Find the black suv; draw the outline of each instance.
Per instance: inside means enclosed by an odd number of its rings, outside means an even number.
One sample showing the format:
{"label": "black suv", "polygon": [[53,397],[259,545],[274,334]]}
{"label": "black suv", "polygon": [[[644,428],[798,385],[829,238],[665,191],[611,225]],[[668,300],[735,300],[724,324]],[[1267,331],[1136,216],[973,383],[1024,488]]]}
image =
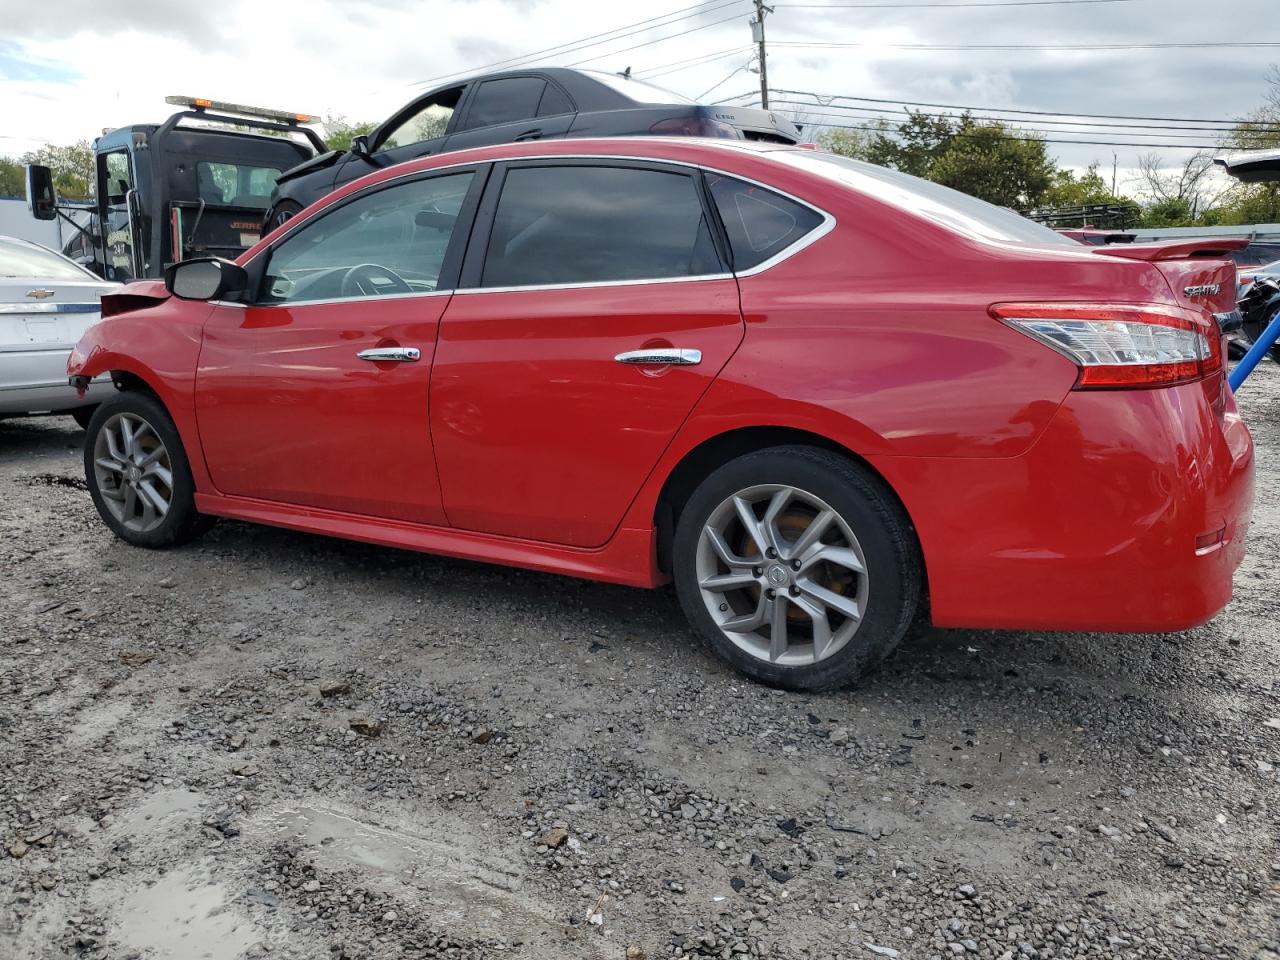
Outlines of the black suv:
{"label": "black suv", "polygon": [[281,174],[273,194],[264,227],[271,229],[341,185],[380,168],[437,153],[508,142],[553,138],[651,135],[696,136],[754,140],[793,144],[800,141],[800,129],[787,119],[761,109],[699,104],[678,94],[623,75],[565,68],[549,68],[489,74],[438,88],[414,100],[365,137],[356,137],[349,152],[329,151]]}

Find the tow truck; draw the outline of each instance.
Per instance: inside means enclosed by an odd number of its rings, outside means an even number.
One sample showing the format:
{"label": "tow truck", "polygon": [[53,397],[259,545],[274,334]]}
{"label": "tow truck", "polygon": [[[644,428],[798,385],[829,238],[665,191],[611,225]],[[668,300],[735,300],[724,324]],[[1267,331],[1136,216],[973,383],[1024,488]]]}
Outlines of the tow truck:
{"label": "tow truck", "polygon": [[160,124],[137,124],[109,131],[94,141],[95,199],[86,204],[59,203],[51,170],[45,165],[27,167],[27,197],[32,216],[43,221],[62,217],[77,229],[63,252],[105,279],[120,281],[160,278],[167,264],[198,256],[234,258],[259,240],[267,205],[279,174],[327,150],[325,144],[308,125],[316,121],[315,116],[192,97],[171,96],[165,102],[184,108]]}

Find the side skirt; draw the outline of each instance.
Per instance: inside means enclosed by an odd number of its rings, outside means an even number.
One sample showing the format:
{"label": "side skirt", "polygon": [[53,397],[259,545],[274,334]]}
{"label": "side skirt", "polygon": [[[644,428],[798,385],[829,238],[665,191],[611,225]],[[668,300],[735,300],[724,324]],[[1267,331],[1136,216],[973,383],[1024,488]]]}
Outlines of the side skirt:
{"label": "side skirt", "polygon": [[452,529],[248,498],[195,493],[196,506],[200,513],[380,545],[644,588],[655,588],[670,579],[657,569],[655,530],[619,529],[605,547],[589,550]]}

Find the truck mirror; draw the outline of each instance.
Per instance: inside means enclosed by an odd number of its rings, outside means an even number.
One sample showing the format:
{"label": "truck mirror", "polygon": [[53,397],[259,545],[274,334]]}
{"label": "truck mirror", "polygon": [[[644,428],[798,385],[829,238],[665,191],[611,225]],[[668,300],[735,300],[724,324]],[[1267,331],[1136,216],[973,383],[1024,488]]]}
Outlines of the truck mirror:
{"label": "truck mirror", "polygon": [[217,258],[203,258],[184,261],[169,265],[165,272],[165,285],[172,294],[182,299],[197,300],[214,300],[245,291],[248,285],[247,274],[243,268],[231,262]]}
{"label": "truck mirror", "polygon": [[26,191],[29,210],[35,219],[49,221],[56,219],[57,213],[57,198],[50,167],[38,164],[29,164],[26,168]]}

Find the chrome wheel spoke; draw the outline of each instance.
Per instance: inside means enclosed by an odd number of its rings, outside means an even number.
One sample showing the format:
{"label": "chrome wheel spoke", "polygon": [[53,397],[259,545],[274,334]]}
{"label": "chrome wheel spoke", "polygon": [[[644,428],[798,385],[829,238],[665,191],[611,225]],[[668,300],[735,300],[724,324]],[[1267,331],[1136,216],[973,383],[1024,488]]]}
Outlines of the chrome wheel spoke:
{"label": "chrome wheel spoke", "polygon": [[702,589],[714,592],[725,592],[744,588],[756,583],[756,578],[750,570],[715,575],[704,578],[700,583]]}
{"label": "chrome wheel spoke", "polygon": [[727,619],[720,624],[724,630],[741,633],[752,632],[758,629],[764,624],[769,612],[769,601],[762,591],[755,609],[752,612]]}
{"label": "chrome wheel spoke", "polygon": [[118,422],[121,436],[121,446],[124,457],[131,458],[134,452],[135,443],[133,426],[128,416],[121,416]]}
{"label": "chrome wheel spoke", "polygon": [[728,545],[720,531],[713,528],[705,528],[704,533],[716,554],[723,563],[731,568],[752,567],[753,561],[736,555]]}
{"label": "chrome wheel spoke", "polygon": [[145,503],[151,507],[161,517],[168,513],[169,503],[155,488],[148,480],[141,480],[138,485],[138,491]]}
{"label": "chrome wheel spoke", "polygon": [[834,511],[826,509],[819,512],[808,525],[797,540],[790,546],[789,557],[804,558],[806,553],[817,544],[830,526],[835,517]]}
{"label": "chrome wheel spoke", "polygon": [[840,594],[809,579],[802,579],[796,583],[802,594],[824,607],[834,610],[853,620],[860,620],[861,614],[856,599]]}
{"label": "chrome wheel spoke", "polygon": [[95,460],[95,464],[102,469],[109,471],[116,474],[122,474],[125,468],[121,463],[112,457],[103,457]]}
{"label": "chrome wheel spoke", "polygon": [[768,546],[774,550],[776,555],[785,557],[782,547],[782,539],[777,528],[777,520],[792,500],[794,492],[792,488],[786,487],[774,494],[766,508],[762,524],[762,531]]}
{"label": "chrome wheel spoke", "polygon": [[764,557],[771,548],[762,525],[756,516],[751,503],[739,496],[738,496],[733,498],[734,507],[738,517],[744,529],[755,545],[761,557]]}
{"label": "chrome wheel spoke", "polygon": [[123,493],[123,504],[124,522],[128,523],[133,518],[136,511],[137,503],[137,492],[135,487],[131,484],[125,486]]}
{"label": "chrome wheel spoke", "polygon": [[772,602],[770,633],[769,656],[770,661],[775,662],[787,651],[789,626],[787,618],[787,601],[779,594]]}
{"label": "chrome wheel spoke", "polygon": [[144,478],[155,478],[160,480],[168,489],[172,490],[172,472],[166,467],[158,463],[154,463],[142,473]]}
{"label": "chrome wheel spoke", "polygon": [[865,569],[862,560],[852,548],[822,544],[807,557],[803,561],[801,570],[806,571],[816,564],[823,561],[832,563],[856,573],[864,573]]}
{"label": "chrome wheel spoke", "polygon": [[792,601],[810,617],[812,623],[813,637],[813,659],[817,661],[823,659],[827,653],[833,638],[830,624],[825,607],[811,602],[806,597],[793,597]]}
{"label": "chrome wheel spoke", "polygon": [[148,453],[139,461],[138,466],[143,467],[147,467],[155,463],[165,456],[167,452],[164,446],[160,445]]}
{"label": "chrome wheel spoke", "polygon": [[102,496],[107,499],[118,502],[123,502],[125,498],[124,487],[109,488],[100,486],[99,490]]}
{"label": "chrome wheel spoke", "polygon": [[110,423],[103,427],[100,435],[105,442],[108,456],[112,459],[122,464],[128,461],[127,454],[115,434]]}

